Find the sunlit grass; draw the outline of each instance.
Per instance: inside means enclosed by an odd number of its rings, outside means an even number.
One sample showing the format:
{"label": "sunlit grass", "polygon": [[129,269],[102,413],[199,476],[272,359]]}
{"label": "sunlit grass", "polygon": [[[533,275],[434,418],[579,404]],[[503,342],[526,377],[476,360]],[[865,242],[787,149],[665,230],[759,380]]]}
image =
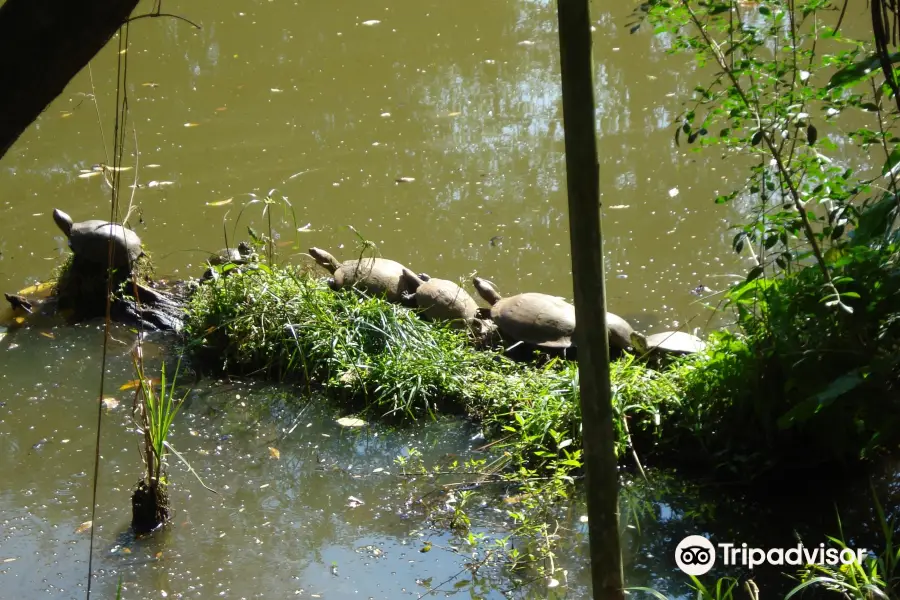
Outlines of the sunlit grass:
{"label": "sunlit grass", "polygon": [[[504,444],[529,449],[516,457],[540,463],[580,447],[580,411],[576,363],[556,359],[540,367],[515,362],[497,353],[474,348],[463,331],[421,319],[415,311],[352,291],[334,292],[321,280],[296,267],[235,272],[203,284],[191,301],[186,329],[192,354],[203,363],[235,373],[299,382],[309,390],[322,389],[334,398],[357,404],[383,418],[410,419],[442,413],[463,413],[480,420],[488,431],[505,440]],[[677,391],[665,377],[629,357],[613,366],[614,394],[617,415],[654,428],[670,410],[659,405],[677,401]],[[626,427],[618,426],[618,449],[623,453],[627,444]]]}

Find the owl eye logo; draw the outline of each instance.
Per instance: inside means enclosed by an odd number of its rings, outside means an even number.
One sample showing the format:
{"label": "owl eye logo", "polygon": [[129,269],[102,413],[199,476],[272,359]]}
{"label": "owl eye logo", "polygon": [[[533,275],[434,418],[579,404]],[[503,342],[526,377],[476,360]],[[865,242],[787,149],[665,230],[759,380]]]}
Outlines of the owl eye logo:
{"label": "owl eye logo", "polygon": [[682,549],[680,557],[682,562],[687,565],[704,565],[710,561],[711,557],[710,551],[706,548],[699,546],[690,546]]}
{"label": "owl eye logo", "polygon": [[675,552],[675,560],[678,567],[687,574],[696,576],[705,574],[714,566],[715,560],[715,549],[711,542],[704,537],[695,535],[686,537],[678,545]]}

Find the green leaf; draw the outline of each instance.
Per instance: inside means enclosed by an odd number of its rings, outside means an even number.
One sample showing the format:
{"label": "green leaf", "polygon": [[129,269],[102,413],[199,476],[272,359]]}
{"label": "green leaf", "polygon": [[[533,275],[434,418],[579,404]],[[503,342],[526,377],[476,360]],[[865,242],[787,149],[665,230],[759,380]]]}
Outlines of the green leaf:
{"label": "green leaf", "polygon": [[747,277],[745,281],[748,282],[752,281],[758,278],[763,275],[764,271],[764,267],[762,265],[758,265],[749,272]]}
{"label": "green leaf", "polygon": [[830,405],[839,398],[859,386],[865,380],[859,369],[855,369],[832,381],[823,391],[811,397],[797,405],[778,419],[778,425],[782,428],[788,428],[795,422],[802,422]]}
{"label": "green leaf", "polygon": [[900,146],[895,145],[890,154],[888,158],[884,164],[882,170],[882,177],[895,169],[896,169],[898,164],[900,164]]}
{"label": "green leaf", "polygon": [[[832,76],[826,88],[829,90],[841,87],[851,87],[859,83],[878,72],[880,64],[878,57],[872,54],[862,60],[854,63],[850,66],[840,70]],[[891,63],[900,62],[900,53],[892,53],[889,57]]]}

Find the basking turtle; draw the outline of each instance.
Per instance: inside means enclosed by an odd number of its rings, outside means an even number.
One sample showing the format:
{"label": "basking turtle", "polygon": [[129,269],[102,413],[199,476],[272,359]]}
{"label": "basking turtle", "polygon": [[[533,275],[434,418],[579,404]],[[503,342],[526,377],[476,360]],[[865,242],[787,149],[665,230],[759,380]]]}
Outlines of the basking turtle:
{"label": "basking turtle", "polygon": [[[258,261],[258,257],[254,256],[251,246],[246,242],[240,242],[237,248],[226,248],[210,256],[207,260],[208,267],[201,278],[201,281],[211,280],[217,280],[220,275],[223,270],[225,275],[243,270],[243,265],[248,265],[252,268],[254,263]],[[225,265],[233,265],[237,266],[233,270],[219,269],[215,268]]]}
{"label": "basking turtle", "polygon": [[539,293],[525,293],[505,298],[501,297],[494,286],[486,280],[475,276],[473,285],[480,296],[491,305],[490,316],[502,333],[518,341],[544,348],[567,348],[573,345],[572,338],[575,328],[575,311],[574,306],[557,297]]}
{"label": "basking turtle", "polygon": [[625,350],[633,345],[632,338],[634,331],[633,327],[623,318],[613,313],[607,312],[606,316],[609,339],[609,344],[612,349]]}
{"label": "basking turtle", "polygon": [[211,266],[219,266],[230,263],[240,264],[244,264],[252,257],[252,248],[248,243],[243,241],[238,244],[237,248],[227,248],[223,249],[217,253],[212,255],[207,259],[207,263]]}
{"label": "basking turtle", "polygon": [[684,355],[698,352],[704,349],[706,345],[699,337],[681,331],[669,331],[646,336],[638,332],[632,332],[630,339],[635,350],[643,354],[654,352],[676,355]]}
{"label": "basking turtle", "polygon": [[[476,277],[473,282],[481,297],[492,304],[491,315],[500,329],[514,338],[548,348],[563,348],[574,346],[575,315],[573,306],[559,298],[539,293],[528,293],[502,299],[493,287],[487,281]],[[607,312],[607,327],[611,349],[623,350],[631,346],[631,335],[634,331],[631,325],[623,318],[613,313]],[[510,320],[513,328],[524,326],[535,333],[540,329],[544,332],[537,336],[550,338],[551,342],[540,342],[522,338],[521,335],[510,330]],[[513,306],[517,307],[514,312],[509,309]]]}
{"label": "basking turtle", "polygon": [[113,266],[118,267],[128,266],[143,254],[141,241],[135,232],[125,228],[121,225],[100,220],[92,220],[74,223],[70,216],[59,209],[55,209],[53,213],[54,221],[67,237],[71,248],[76,258],[93,263],[105,265],[109,257],[109,241],[113,243]]}
{"label": "basking turtle", "polygon": [[407,296],[413,298],[417,306],[422,309],[427,317],[437,320],[448,320],[462,325],[466,325],[472,322],[478,313],[478,306],[474,299],[462,288],[454,282],[448,280],[432,278],[425,274],[416,275],[408,269],[403,268],[403,283],[409,291]]}
{"label": "basking turtle", "polygon": [[403,279],[403,271],[405,267],[399,263],[388,259],[367,257],[359,260],[351,260],[340,262],[328,252],[317,248],[310,248],[309,253],[319,265],[328,270],[334,276],[327,281],[332,289],[337,290],[346,287],[356,287],[373,295],[385,295],[387,300],[400,303],[404,301],[403,293],[406,289]]}

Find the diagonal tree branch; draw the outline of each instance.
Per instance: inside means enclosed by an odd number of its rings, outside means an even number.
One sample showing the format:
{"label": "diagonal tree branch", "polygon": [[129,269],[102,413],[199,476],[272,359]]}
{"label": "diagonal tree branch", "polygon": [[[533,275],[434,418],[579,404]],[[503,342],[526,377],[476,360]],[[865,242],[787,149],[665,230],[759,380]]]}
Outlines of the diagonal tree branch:
{"label": "diagonal tree branch", "polygon": [[107,43],[136,7],[138,0],[8,0],[0,6],[0,160],[16,140],[56,97],[62,93],[69,82]]}

